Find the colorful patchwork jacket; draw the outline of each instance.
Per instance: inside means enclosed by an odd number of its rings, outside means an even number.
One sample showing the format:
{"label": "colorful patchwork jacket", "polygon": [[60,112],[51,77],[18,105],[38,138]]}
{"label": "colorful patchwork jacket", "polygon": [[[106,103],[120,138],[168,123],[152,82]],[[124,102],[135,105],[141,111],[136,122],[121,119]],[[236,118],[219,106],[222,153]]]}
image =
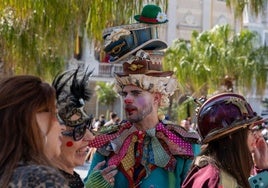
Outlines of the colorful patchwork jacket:
{"label": "colorful patchwork jacket", "polygon": [[144,131],[139,131],[129,122],[125,122],[118,126],[118,130],[113,130],[108,133],[97,136],[94,140],[89,143],[89,146],[98,148],[96,153],[93,159],[91,167],[88,173],[89,175],[97,163],[106,160],[108,165],[117,165],[119,172],[115,178],[115,187],[139,187],[144,188],[151,187],[180,187],[181,184],[189,169],[193,158],[199,151],[199,145],[196,145],[199,140],[198,134],[193,132],[188,132],[180,126],[172,124],[166,124],[160,121],[155,128]]}

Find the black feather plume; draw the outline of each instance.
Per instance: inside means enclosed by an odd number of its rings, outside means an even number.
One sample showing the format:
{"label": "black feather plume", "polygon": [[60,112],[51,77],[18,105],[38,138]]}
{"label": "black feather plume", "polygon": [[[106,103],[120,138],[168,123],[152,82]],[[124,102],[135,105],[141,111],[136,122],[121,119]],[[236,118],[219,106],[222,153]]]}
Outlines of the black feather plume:
{"label": "black feather plume", "polygon": [[[64,73],[60,74],[53,80],[52,84],[56,90],[56,95],[58,104],[62,102],[66,102],[70,106],[76,107],[80,107],[84,105],[84,101],[87,101],[91,99],[92,93],[91,89],[88,86],[88,82],[89,78],[92,74],[93,71],[88,72],[88,68],[84,71],[80,70],[79,66],[77,69],[64,72]],[[64,94],[65,96],[61,98],[61,94],[62,96]]]}
{"label": "black feather plume", "polygon": [[91,98],[92,94],[92,93],[88,86],[88,80],[92,73],[92,71],[88,72],[87,73],[88,68],[83,74],[84,74],[81,80],[77,78],[79,71],[78,69],[77,69],[74,74],[71,86],[70,86],[71,100],[74,104],[75,106],[80,107],[78,106],[82,106],[85,104],[81,104],[81,99],[83,99],[83,101],[87,101]]}
{"label": "black feather plume", "polygon": [[58,101],[59,99],[60,94],[63,92],[63,90],[66,86],[69,80],[73,77],[74,73],[70,74],[65,80],[63,80],[63,77],[67,75],[69,73],[71,72],[70,71],[66,71],[62,73],[57,75],[54,80],[53,79],[52,86],[55,88],[56,92],[56,97]]}

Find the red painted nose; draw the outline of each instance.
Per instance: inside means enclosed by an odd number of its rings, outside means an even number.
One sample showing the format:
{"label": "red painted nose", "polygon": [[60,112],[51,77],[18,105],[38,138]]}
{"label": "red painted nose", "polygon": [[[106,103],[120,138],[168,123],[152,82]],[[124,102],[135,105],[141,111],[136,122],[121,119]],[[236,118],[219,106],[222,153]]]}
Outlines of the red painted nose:
{"label": "red painted nose", "polygon": [[129,104],[133,102],[132,101],[131,99],[126,99],[124,100],[125,104]]}

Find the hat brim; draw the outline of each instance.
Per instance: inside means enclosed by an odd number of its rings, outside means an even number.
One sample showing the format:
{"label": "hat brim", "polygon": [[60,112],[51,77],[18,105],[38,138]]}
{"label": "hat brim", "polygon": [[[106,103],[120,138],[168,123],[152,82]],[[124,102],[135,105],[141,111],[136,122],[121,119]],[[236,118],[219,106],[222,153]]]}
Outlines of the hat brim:
{"label": "hat brim", "polygon": [[152,24],[163,24],[168,22],[168,19],[163,22],[148,22],[141,20],[140,19],[141,15],[135,15],[134,18],[135,20],[141,23]]}
{"label": "hat brim", "polygon": [[202,141],[203,144],[205,144],[213,140],[216,140],[220,138],[224,137],[230,133],[236,132],[236,131],[241,129],[242,128],[250,127],[258,124],[263,123],[268,120],[266,119],[268,118],[263,118],[259,116],[257,116],[253,118],[244,123],[232,126],[231,126],[228,128],[217,131],[215,131],[207,135]]}
{"label": "hat brim", "polygon": [[117,26],[111,27],[104,29],[102,35],[104,40],[107,36],[108,35],[110,35],[114,30],[119,29],[123,29],[131,31],[135,30],[139,30],[147,28],[152,27],[151,24],[139,23],[133,23],[135,24],[130,24]]}
{"label": "hat brim", "polygon": [[108,61],[112,63],[117,63],[123,60],[132,54],[133,54],[139,50],[159,50],[166,49],[168,47],[167,43],[164,42],[164,41],[157,39],[152,39],[147,41],[141,45],[138,46],[129,52],[120,57],[116,59],[112,59],[112,58]]}
{"label": "hat brim", "polygon": [[[145,75],[155,77],[167,77],[172,76],[174,72],[172,71],[149,71],[143,74]],[[134,74],[118,73],[114,73],[119,77],[123,77],[131,75],[136,75]]]}

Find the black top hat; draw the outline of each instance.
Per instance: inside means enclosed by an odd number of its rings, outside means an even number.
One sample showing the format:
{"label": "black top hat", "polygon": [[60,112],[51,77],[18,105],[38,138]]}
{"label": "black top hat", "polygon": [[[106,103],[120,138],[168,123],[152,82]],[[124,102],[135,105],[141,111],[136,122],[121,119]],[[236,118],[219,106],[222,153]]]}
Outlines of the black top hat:
{"label": "black top hat", "polygon": [[120,61],[141,49],[144,50],[159,50],[167,48],[167,44],[163,41],[158,38],[157,27],[151,26],[147,24],[133,24],[129,25],[118,26],[113,28],[109,28],[104,31],[105,44],[104,51],[111,56],[110,61],[111,62],[115,63]]}

